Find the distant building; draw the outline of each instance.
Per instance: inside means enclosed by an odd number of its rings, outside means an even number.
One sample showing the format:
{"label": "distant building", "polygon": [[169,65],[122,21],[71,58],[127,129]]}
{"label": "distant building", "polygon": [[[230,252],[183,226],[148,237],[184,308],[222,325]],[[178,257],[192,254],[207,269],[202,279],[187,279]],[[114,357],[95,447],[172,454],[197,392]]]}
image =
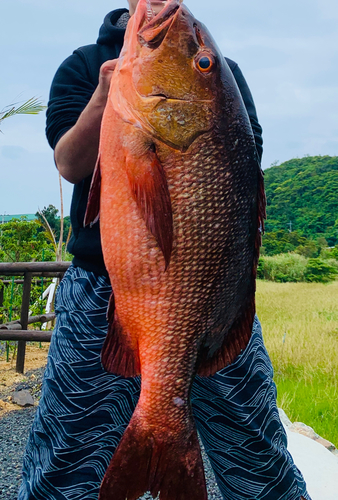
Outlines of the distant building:
{"label": "distant building", "polygon": [[0,214],[0,224],[2,224],[10,221],[13,219],[20,219],[23,217],[28,221],[33,221],[37,219],[36,215],[34,214],[18,214],[12,215],[4,214]]}

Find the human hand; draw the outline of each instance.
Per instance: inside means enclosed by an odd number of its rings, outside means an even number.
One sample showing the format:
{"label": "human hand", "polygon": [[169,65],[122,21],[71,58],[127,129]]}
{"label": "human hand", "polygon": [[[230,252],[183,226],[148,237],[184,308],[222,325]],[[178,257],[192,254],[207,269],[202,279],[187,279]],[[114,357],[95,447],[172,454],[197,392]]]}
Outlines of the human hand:
{"label": "human hand", "polygon": [[114,60],[109,60],[102,64],[100,69],[99,80],[99,84],[97,90],[99,97],[105,102],[106,102],[108,95],[112,76],[117,64],[118,59],[112,59]]}

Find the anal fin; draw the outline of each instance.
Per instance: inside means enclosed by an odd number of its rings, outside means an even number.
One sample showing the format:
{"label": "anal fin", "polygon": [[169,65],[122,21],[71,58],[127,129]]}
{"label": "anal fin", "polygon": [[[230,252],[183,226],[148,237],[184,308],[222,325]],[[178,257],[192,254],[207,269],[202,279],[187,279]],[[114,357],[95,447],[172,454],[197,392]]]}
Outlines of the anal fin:
{"label": "anal fin", "polygon": [[132,346],[120,323],[115,307],[113,294],[111,295],[108,311],[108,319],[109,323],[107,336],[104,343],[101,354],[101,361],[102,365],[107,372],[126,377],[134,377],[140,374],[140,362],[138,352]]}
{"label": "anal fin", "polygon": [[[251,337],[255,313],[255,298],[253,296],[249,303],[238,318],[233,324],[230,329],[226,334],[223,342],[220,348],[211,356],[210,356],[208,347],[201,350],[198,366],[197,374],[201,376],[209,376],[213,375],[218,371],[231,364],[241,352],[245,349],[249,342]],[[216,327],[217,329],[217,335],[221,337],[224,335],[222,325],[220,325]]]}

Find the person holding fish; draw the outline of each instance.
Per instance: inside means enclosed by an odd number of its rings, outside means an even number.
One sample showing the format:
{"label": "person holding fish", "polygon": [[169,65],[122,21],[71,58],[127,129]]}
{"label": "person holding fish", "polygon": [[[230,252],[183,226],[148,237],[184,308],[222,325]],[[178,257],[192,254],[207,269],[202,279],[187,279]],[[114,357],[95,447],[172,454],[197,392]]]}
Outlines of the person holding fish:
{"label": "person holding fish", "polygon": [[225,500],[310,500],[303,478],[286,449],[286,436],[278,415],[271,363],[263,342],[261,328],[255,313],[255,280],[265,209],[265,198],[260,162],[262,154],[262,134],[251,93],[237,64],[223,57],[207,29],[197,21],[180,0],[129,0],[129,9],[118,9],[106,15],[97,43],[77,49],[59,68],[53,80],[47,114],[47,137],[55,152],[56,165],[63,177],[74,184],[71,212],[73,235],[68,249],[75,257],[58,289],[56,300],[57,324],[52,338],[41,399],[25,453],[19,500],[58,500],[65,499],[136,500],[148,491],[162,500],[207,500],[207,493],[197,429]]}

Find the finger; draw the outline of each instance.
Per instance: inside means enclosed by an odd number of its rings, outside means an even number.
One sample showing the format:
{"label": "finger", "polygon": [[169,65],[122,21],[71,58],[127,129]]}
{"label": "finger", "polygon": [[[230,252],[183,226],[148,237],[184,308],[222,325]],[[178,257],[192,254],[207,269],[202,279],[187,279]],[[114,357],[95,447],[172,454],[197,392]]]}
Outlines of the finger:
{"label": "finger", "polygon": [[100,93],[104,94],[102,95],[107,95],[109,90],[110,84],[111,79],[117,63],[117,59],[113,60],[106,61],[101,67],[100,70],[99,83],[99,87]]}
{"label": "finger", "polygon": [[109,75],[115,70],[118,60],[119,59],[113,59],[115,60],[110,60],[103,63],[100,69],[100,74],[104,77]]}

